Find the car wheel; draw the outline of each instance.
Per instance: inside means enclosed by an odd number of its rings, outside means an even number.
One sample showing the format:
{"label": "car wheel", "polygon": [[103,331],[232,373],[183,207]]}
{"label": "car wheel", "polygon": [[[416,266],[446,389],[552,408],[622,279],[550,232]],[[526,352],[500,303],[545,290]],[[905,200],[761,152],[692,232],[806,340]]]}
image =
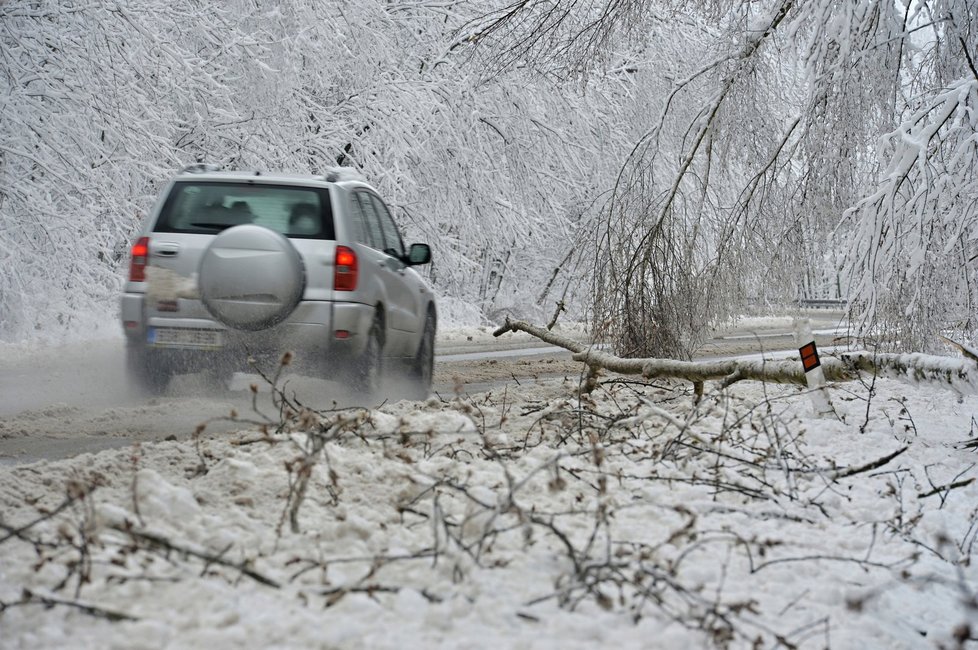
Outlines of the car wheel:
{"label": "car wheel", "polygon": [[353,380],[354,389],[369,399],[376,395],[380,392],[380,385],[382,377],[383,364],[382,351],[382,326],[379,318],[375,318],[367,336],[367,342],[366,347],[356,365]]}
{"label": "car wheel", "polygon": [[415,399],[422,400],[427,399],[431,391],[433,376],[435,333],[436,326],[433,314],[429,313],[426,319],[420,344],[411,369],[412,393]]}
{"label": "car wheel", "polygon": [[127,372],[130,379],[136,387],[144,393],[150,395],[160,395],[164,393],[173,374],[173,370],[165,360],[147,350],[144,346],[137,343],[128,343],[126,352]]}

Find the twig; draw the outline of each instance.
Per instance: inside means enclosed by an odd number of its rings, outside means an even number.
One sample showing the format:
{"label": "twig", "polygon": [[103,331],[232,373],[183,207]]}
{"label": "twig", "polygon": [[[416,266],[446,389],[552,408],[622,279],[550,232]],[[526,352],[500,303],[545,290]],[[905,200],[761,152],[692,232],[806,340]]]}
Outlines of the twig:
{"label": "twig", "polygon": [[28,589],[24,589],[20,600],[15,602],[7,603],[0,601],[0,613],[12,607],[34,604],[42,605],[46,607],[63,606],[74,608],[96,618],[102,618],[113,622],[130,621],[137,621],[141,619],[131,615],[74,600],[64,599],[50,595],[36,593]]}
{"label": "twig", "polygon": [[18,528],[14,528],[0,522],[0,528],[9,532],[6,536],[0,539],[0,545],[13,537],[17,537],[23,539],[23,533],[35,526],[43,522],[53,518],[75,503],[76,497],[69,496],[56,508],[52,511]]}
{"label": "twig", "polygon": [[[331,606],[335,604],[345,595],[351,593],[363,593],[371,596],[376,593],[398,593],[406,587],[398,586],[380,585],[374,584],[367,584],[369,585],[340,587],[318,590],[316,593],[321,596],[326,596],[328,599],[327,606]],[[418,593],[431,603],[439,603],[443,601],[443,598],[430,592],[426,589],[422,589]]]}
{"label": "twig", "polygon": [[971,478],[965,480],[957,481],[941,486],[936,487],[930,491],[918,494],[918,498],[926,498],[940,493],[972,484],[975,480],[975,478]]}
{"label": "twig", "polygon": [[558,319],[561,312],[565,311],[565,304],[563,300],[559,300],[556,304],[556,309],[552,317],[547,326],[547,330],[552,330],[556,324]]}
{"label": "twig", "polygon": [[858,474],[876,469],[885,465],[895,458],[906,452],[910,446],[904,446],[896,451],[881,458],[860,466],[839,471],[834,474],[832,478],[836,479],[849,477]]}
{"label": "twig", "polygon": [[227,552],[227,548],[218,554],[202,551],[179,544],[157,534],[139,530],[130,526],[115,524],[112,528],[129,536],[135,541],[145,542],[151,546],[161,548],[168,551],[172,551],[203,560],[208,563],[222,566],[236,570],[255,581],[278,590],[281,586],[278,582],[256,571],[248,566],[246,561],[236,562],[224,559],[222,555]]}

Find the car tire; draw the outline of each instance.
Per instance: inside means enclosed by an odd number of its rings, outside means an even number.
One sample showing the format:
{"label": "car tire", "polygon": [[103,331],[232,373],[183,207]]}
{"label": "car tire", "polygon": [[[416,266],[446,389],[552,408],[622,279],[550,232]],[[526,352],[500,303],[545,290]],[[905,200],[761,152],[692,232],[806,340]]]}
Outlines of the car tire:
{"label": "car tire", "polygon": [[157,396],[164,393],[174,373],[172,369],[166,361],[153,354],[142,345],[137,343],[128,343],[126,353],[127,373],[134,386],[142,393],[152,396]]}
{"label": "car tire", "polygon": [[355,366],[352,384],[355,391],[369,400],[379,394],[383,374],[382,335],[383,328],[381,319],[376,316],[367,335],[367,344]]}
{"label": "car tire", "polygon": [[417,353],[411,367],[410,377],[411,383],[411,393],[413,398],[419,400],[427,399],[430,394],[433,380],[434,352],[436,325],[434,314],[429,312],[426,318],[422,336]]}

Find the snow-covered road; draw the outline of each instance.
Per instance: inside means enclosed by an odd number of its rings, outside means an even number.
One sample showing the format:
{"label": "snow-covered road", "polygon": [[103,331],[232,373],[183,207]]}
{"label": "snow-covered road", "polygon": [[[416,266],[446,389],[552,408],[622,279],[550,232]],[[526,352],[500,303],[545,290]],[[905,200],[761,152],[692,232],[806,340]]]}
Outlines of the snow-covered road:
{"label": "snow-covered road", "polygon": [[[8,348],[0,365],[0,464],[17,464],[45,458],[60,458],[143,441],[186,437],[202,422],[228,414],[233,409],[245,414],[253,409],[249,385],[255,383],[265,388],[259,376],[236,373],[226,385],[215,385],[207,374],[177,376],[162,397],[146,398],[127,382],[124,371],[124,348],[121,340],[111,339],[50,348],[19,350],[13,355]],[[461,391],[477,392],[515,374],[525,379],[535,372],[529,367],[539,365],[551,375],[577,366],[561,350],[541,348],[538,340],[530,349],[525,340],[501,344],[483,331],[470,334],[456,333],[447,335],[441,346],[448,350],[445,361],[438,354],[434,392],[449,396]],[[303,403],[324,408],[335,402],[342,406],[363,405],[333,383],[305,375],[289,374],[284,378]],[[207,431],[214,433],[236,428],[232,423],[212,422]],[[259,408],[268,407],[269,397],[264,389],[259,397]]]}
{"label": "snow-covered road", "polygon": [[[226,415],[233,409],[245,414],[251,410],[250,383],[262,383],[256,376],[237,374],[228,385],[215,386],[209,377],[202,375],[177,376],[164,396],[147,399],[134,390],[125,377],[122,339],[107,339],[54,347],[0,347],[0,464],[18,464],[41,459],[52,459],[127,445],[132,442],[188,437],[201,422]],[[443,397],[482,392],[511,382],[515,388],[521,383],[561,376],[577,377],[582,369],[565,351],[545,345],[526,334],[510,334],[494,339],[490,327],[450,329],[440,333],[437,348],[434,393]],[[790,323],[786,318],[753,319],[721,333],[701,350],[702,358],[794,349]],[[302,403],[322,409],[336,403],[341,406],[362,405],[331,382],[300,375],[287,376],[289,389],[295,392]],[[816,312],[812,316],[820,344],[829,344],[835,336],[840,316],[837,312]],[[217,421],[208,424],[208,432],[217,433],[235,428],[235,424]]]}

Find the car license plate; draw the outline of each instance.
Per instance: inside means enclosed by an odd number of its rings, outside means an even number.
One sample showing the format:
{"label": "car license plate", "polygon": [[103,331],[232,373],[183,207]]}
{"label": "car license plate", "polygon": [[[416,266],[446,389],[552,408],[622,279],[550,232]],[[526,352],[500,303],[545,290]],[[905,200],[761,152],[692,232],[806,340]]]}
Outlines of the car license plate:
{"label": "car license plate", "polygon": [[149,328],[147,335],[147,341],[150,345],[164,347],[216,348],[223,347],[223,339],[222,332],[218,330],[202,329],[170,328]]}

